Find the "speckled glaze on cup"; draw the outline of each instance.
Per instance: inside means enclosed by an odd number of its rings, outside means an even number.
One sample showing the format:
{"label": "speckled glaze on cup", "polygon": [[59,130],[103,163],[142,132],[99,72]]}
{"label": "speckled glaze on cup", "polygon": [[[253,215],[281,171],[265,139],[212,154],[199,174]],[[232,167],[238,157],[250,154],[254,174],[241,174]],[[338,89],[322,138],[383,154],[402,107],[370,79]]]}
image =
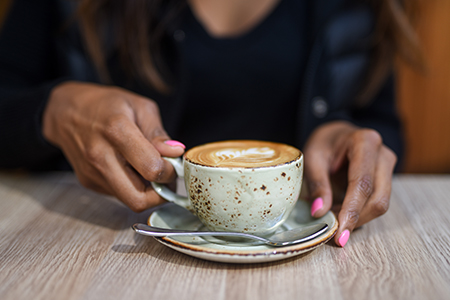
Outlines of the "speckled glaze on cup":
{"label": "speckled glaze on cup", "polygon": [[217,231],[231,231],[252,233],[264,236],[273,233],[288,217],[297,202],[302,184],[303,166],[303,154],[299,151],[299,155],[292,160],[281,164],[261,167],[228,167],[206,166],[188,160],[185,155],[182,159],[168,159],[174,166],[178,176],[184,177],[188,198],[177,195],[164,186],[152,183],[156,191],[164,198],[186,208],[196,215],[209,229]]}

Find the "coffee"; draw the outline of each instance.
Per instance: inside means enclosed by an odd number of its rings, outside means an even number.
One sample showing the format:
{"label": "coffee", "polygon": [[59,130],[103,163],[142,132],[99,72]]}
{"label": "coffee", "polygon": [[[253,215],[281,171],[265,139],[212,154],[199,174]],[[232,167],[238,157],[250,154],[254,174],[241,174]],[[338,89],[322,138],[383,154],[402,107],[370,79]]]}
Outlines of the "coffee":
{"label": "coffee", "polygon": [[213,167],[227,167],[231,168],[235,167],[252,168],[275,166],[291,162],[299,158],[301,154],[299,150],[289,145],[272,142],[245,140],[237,140],[233,141],[224,141],[206,144],[194,148],[186,152],[185,159],[195,164]]}

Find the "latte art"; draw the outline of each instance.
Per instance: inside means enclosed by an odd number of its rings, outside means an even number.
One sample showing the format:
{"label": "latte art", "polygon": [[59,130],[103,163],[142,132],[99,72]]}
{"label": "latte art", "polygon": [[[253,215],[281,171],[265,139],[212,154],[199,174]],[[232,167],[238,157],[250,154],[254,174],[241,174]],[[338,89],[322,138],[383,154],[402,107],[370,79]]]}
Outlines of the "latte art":
{"label": "latte art", "polygon": [[196,147],[188,151],[185,156],[187,160],[197,164],[215,167],[241,167],[250,168],[279,165],[286,163],[294,160],[300,156],[300,150],[288,145],[270,142],[245,140],[240,141],[228,141],[212,143]]}
{"label": "latte art", "polygon": [[256,157],[262,159],[274,157],[275,153],[276,152],[272,149],[268,147],[263,147],[261,148],[253,148],[242,150],[233,151],[233,149],[227,149],[216,152],[215,155],[219,158],[224,160],[231,159],[237,159],[246,157],[247,158]]}

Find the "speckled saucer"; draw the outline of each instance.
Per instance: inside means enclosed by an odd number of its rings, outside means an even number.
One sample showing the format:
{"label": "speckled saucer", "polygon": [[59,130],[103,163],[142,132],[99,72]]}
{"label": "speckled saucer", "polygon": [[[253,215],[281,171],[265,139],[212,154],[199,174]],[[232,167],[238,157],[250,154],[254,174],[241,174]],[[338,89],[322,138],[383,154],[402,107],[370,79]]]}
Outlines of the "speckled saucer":
{"label": "speckled saucer", "polygon": [[[312,240],[307,242],[289,246],[281,247],[273,247],[256,242],[248,241],[237,242],[213,237],[155,237],[159,242],[177,251],[199,258],[207,260],[229,263],[258,263],[274,261],[290,258],[315,249],[327,242],[333,237],[337,230],[338,226],[338,221],[333,213],[329,212],[320,219],[315,219],[310,216],[310,205],[305,201],[299,200],[290,216],[286,221],[277,231],[278,232],[309,225],[314,223],[325,222],[330,226],[326,232]],[[173,229],[196,230],[207,230],[204,226],[198,219],[198,218],[185,209],[173,204],[167,204],[152,213],[148,219],[148,225]]]}

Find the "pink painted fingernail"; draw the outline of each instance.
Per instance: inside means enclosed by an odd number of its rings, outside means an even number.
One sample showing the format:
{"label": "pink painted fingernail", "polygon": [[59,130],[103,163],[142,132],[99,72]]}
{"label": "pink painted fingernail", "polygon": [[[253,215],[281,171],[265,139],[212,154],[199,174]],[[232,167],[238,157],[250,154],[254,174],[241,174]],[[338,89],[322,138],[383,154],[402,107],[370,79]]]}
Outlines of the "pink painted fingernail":
{"label": "pink painted fingernail", "polygon": [[323,199],[321,198],[316,198],[313,202],[311,208],[311,216],[314,216],[317,211],[323,207]]}
{"label": "pink painted fingernail", "polygon": [[184,149],[186,148],[185,145],[178,141],[172,140],[168,140],[164,142],[166,144],[173,147],[180,147]]}
{"label": "pink painted fingernail", "polygon": [[341,247],[344,247],[347,242],[349,238],[350,234],[349,230],[344,230],[346,231],[343,231],[338,240],[339,243]]}

